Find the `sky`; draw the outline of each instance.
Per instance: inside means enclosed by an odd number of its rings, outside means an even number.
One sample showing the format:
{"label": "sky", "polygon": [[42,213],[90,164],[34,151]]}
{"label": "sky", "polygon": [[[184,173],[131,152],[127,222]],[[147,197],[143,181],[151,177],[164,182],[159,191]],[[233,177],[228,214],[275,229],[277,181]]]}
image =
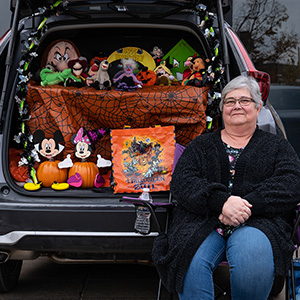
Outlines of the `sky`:
{"label": "sky", "polygon": [[288,15],[289,15],[289,18],[287,22],[287,28],[292,29],[294,29],[299,35],[300,37],[300,18],[299,20],[300,12],[300,5],[299,0],[285,0],[281,2],[286,6]]}

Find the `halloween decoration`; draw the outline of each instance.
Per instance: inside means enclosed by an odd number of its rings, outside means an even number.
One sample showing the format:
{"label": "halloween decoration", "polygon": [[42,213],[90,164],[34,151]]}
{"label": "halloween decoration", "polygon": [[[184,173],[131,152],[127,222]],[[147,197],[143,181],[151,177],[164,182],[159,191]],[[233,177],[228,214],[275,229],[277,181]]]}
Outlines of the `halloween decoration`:
{"label": "halloween decoration", "polygon": [[29,191],[35,191],[40,189],[42,184],[42,182],[35,183],[31,182],[28,182],[24,184],[24,189],[28,190]]}
{"label": "halloween decoration", "polygon": [[[148,127],[154,124],[167,125],[165,124],[175,125],[176,129],[176,141],[184,145],[188,143],[194,138],[205,130],[206,124],[206,118],[205,111],[207,103],[207,99],[208,87],[196,88],[192,86],[181,86],[181,84],[162,87],[156,85],[137,90],[133,93],[123,92],[127,95],[120,100],[120,92],[113,89],[108,92],[104,90],[97,91],[93,88],[85,88],[76,90],[76,91],[59,86],[48,88],[44,88],[39,85],[28,84],[28,94],[27,101],[31,114],[31,119],[26,123],[32,132],[37,128],[47,131],[50,123],[61,130],[65,139],[65,147],[64,151],[65,155],[74,153],[74,146],[71,142],[71,137],[74,133],[73,128],[87,127],[92,128],[101,128],[105,127],[114,128],[123,128],[125,124],[134,127]],[[96,162],[96,153],[109,160],[111,153],[109,136],[106,135],[97,142],[89,160]],[[48,110],[56,111],[56,115],[49,115]],[[41,103],[40,107],[36,110],[36,103]],[[73,104],[76,96],[76,110]]]}
{"label": "halloween decoration", "polygon": [[40,71],[41,85],[44,86],[49,85],[53,85],[63,83],[68,79],[72,79],[75,82],[81,82],[81,80],[72,74],[72,70],[70,69],[66,69],[61,72],[55,72],[53,67],[51,65],[47,65],[45,68]]}
{"label": "halloween decoration", "polygon": [[157,76],[155,72],[147,69],[147,68],[142,69],[144,70],[139,71],[139,72],[136,76],[137,79],[142,82],[144,87],[147,86],[151,86],[155,84],[157,79]]}
{"label": "halloween decoration", "polygon": [[60,153],[64,148],[65,147],[59,143],[64,142],[63,136],[59,130],[55,131],[53,136],[54,137],[49,139],[45,137],[45,134],[43,130],[38,130],[34,132],[33,137],[34,145],[37,152],[48,159],[52,159]]}
{"label": "halloween decoration", "polygon": [[147,67],[150,70],[154,70],[156,66],[156,64],[153,58],[150,53],[140,48],[134,47],[125,47],[117,50],[112,53],[107,59],[110,64],[113,64],[114,62],[118,62],[123,59],[133,59],[135,62],[143,67]]}
{"label": "halloween decoration", "polygon": [[99,69],[100,61],[101,63],[101,58],[99,57],[93,57],[90,62],[90,66],[87,75],[88,75],[86,79],[86,85],[89,86],[93,86],[96,79],[96,76]]}
{"label": "halloween decoration", "polygon": [[[84,128],[80,128],[78,132],[72,136],[71,141],[75,146],[75,156],[81,160],[81,162],[75,162],[69,170],[69,176],[68,183],[73,186],[76,187],[90,188],[95,186],[100,188],[104,183],[104,181],[99,173],[98,167],[95,163],[86,161],[86,160],[91,154],[93,146],[93,140],[95,143],[96,133],[91,131],[87,132]],[[103,134],[106,132],[101,130]]]}
{"label": "halloween decoration", "polygon": [[[40,43],[48,29],[48,20],[53,16],[59,14],[61,9],[66,9],[67,1],[59,0],[52,5],[46,5],[40,8],[39,12],[41,22],[37,24],[36,28],[24,43],[24,47],[17,71],[19,78],[16,86],[15,95],[15,102],[19,113],[16,126],[19,131],[15,136],[14,139],[22,150],[22,156],[19,162],[20,166],[26,166],[28,171],[28,181],[32,181],[37,184],[38,183],[33,166],[39,157],[35,153],[31,132],[38,128],[42,128],[46,130],[50,120],[40,110],[36,111],[30,110],[29,101],[33,105],[35,96],[27,92],[29,89],[37,91],[37,97],[42,94],[47,95],[41,86],[35,87],[30,84],[30,80],[32,77],[32,61],[39,57],[40,53],[36,52]],[[199,18],[201,22],[198,26],[206,38],[212,54],[208,68],[208,73],[215,73],[208,92],[208,100],[206,103],[207,96],[207,92],[191,90],[188,86],[184,87],[187,91],[180,90],[173,93],[176,99],[183,99],[187,93],[200,93],[200,97],[195,95],[195,99],[202,99],[202,93],[205,99],[203,103],[208,104],[206,112],[213,120],[213,124],[209,130],[214,130],[219,114],[220,90],[226,84],[224,76],[224,68],[220,53],[220,44],[212,26],[213,22],[213,17],[204,4],[200,4],[195,7],[194,12]],[[184,144],[188,143],[191,139],[202,132],[202,121],[204,112],[201,108],[201,113],[197,120],[193,113],[189,120],[193,119],[189,125],[181,126],[181,119],[176,118],[175,123],[180,125],[176,128],[178,138],[180,143]],[[137,105],[147,102],[155,103],[161,109],[165,108],[162,101],[165,91],[158,87],[153,87],[156,97],[147,100],[141,92],[138,96],[141,100],[137,101]],[[68,101],[65,102],[55,89],[47,89],[55,98],[59,97],[61,102],[60,111],[64,116],[63,120],[72,123],[72,119],[68,117]],[[110,108],[105,108],[103,112],[100,104],[90,113],[93,114],[97,111],[97,115],[118,107],[119,103],[116,94],[113,98],[114,103]],[[41,58],[41,69],[47,65],[47,51],[44,52]],[[88,99],[92,100],[93,95],[89,93],[82,100],[82,105],[80,109],[84,109],[86,103]],[[88,124],[95,127],[108,126],[94,121]],[[143,126],[150,123],[148,113],[143,122],[138,125]],[[71,134],[62,123],[60,128],[64,134]],[[104,153],[108,157],[110,153],[109,148],[105,147]],[[122,126],[124,123],[117,120],[116,122],[111,122],[113,127],[117,123]],[[190,55],[185,55],[184,60],[189,56],[193,55],[196,51],[192,51]],[[60,51],[59,57],[64,56],[64,51]],[[124,119],[128,125],[128,117],[124,115]],[[52,56],[52,60],[57,63],[59,61]],[[151,70],[155,69],[155,62],[151,56],[154,66]],[[50,98],[48,102],[49,108],[52,104]],[[189,111],[198,113],[198,109]],[[86,126],[85,121],[79,126]],[[79,50],[76,57],[80,57]],[[135,110],[129,114],[136,114]],[[136,118],[141,119],[138,113]],[[57,111],[58,106],[54,107]],[[196,105],[199,106],[198,100]],[[91,105],[87,106],[92,109]]]}
{"label": "halloween decoration", "polygon": [[133,91],[141,87],[143,83],[137,79],[133,72],[136,69],[137,65],[135,61],[133,59],[129,58],[130,59],[122,59],[121,62],[123,67],[123,71],[119,75],[118,72],[113,80],[114,83],[118,83],[116,90],[127,91]]}
{"label": "halloween decoration", "polygon": [[176,79],[181,81],[183,78],[183,73],[185,69],[184,62],[186,61],[187,57],[193,56],[196,52],[184,39],[181,39],[167,54],[166,53],[162,59],[164,61],[165,61],[167,66],[171,66],[169,68],[172,73],[175,77]]}
{"label": "halloween decoration", "polygon": [[60,72],[64,70],[69,68],[67,63],[71,60],[76,59],[80,57],[80,54],[78,49],[74,43],[68,40],[61,39],[53,42],[47,47],[43,54],[41,61],[41,68],[43,68],[47,65],[51,65],[54,69],[56,71]]}
{"label": "halloween decoration", "polygon": [[37,178],[42,182],[42,186],[45,187],[51,187],[53,183],[65,183],[67,180],[68,174],[68,170],[66,169],[60,169],[57,164],[61,161],[55,160],[52,161],[45,161],[40,164],[37,170]]}
{"label": "halloween decoration", "polygon": [[[76,59],[68,61],[68,66],[72,71],[73,77],[67,78],[65,85],[68,86],[82,87],[85,86],[85,81],[87,77],[87,74],[84,73],[87,66],[87,62],[85,58],[83,57],[81,57]],[[75,80],[72,78],[75,77],[79,80]]]}
{"label": "halloween decoration", "polygon": [[115,184],[115,193],[122,192],[131,192],[133,193],[140,192],[146,187],[153,191],[157,191],[168,190],[172,172],[175,147],[175,143],[174,126],[165,126],[163,127],[156,127],[132,129],[112,130],[111,134],[113,165],[113,173]]}
{"label": "halloween decoration", "polygon": [[37,177],[40,182],[41,180],[43,187],[50,187],[54,182],[61,183],[66,182],[67,178],[67,169],[60,169],[58,166],[59,161],[54,159],[65,147],[59,143],[64,142],[63,136],[59,130],[54,132],[53,138],[46,138],[43,130],[38,130],[34,132],[33,137],[34,146],[37,152],[44,157],[48,159],[48,161],[45,161],[40,164],[37,170]]}
{"label": "halloween decoration", "polygon": [[[69,179],[74,175],[77,173],[81,175],[80,176],[82,180],[82,184],[80,187],[84,188],[89,188],[94,187],[94,183],[96,176],[99,172],[99,170],[95,163],[86,161],[81,161],[83,162],[75,162],[73,166],[73,167],[70,168],[69,173]],[[68,182],[70,184],[71,184],[69,180]],[[79,187],[78,183],[77,187]],[[75,186],[74,183],[73,186]]]}
{"label": "halloween decoration", "polygon": [[[77,188],[82,186],[82,182],[83,183],[81,175],[79,173],[75,172],[75,174],[70,176],[67,181],[67,182],[70,186],[77,187]],[[73,167],[73,164],[72,165]]]}
{"label": "halloween decoration", "polygon": [[[21,155],[22,151],[18,149],[12,148],[10,148],[9,151],[9,169],[12,176],[17,182],[26,182],[28,178],[28,170],[26,165],[20,165],[19,162],[21,158]],[[35,170],[38,168],[38,163],[37,160],[33,166]]]}
{"label": "halloween decoration", "polygon": [[155,72],[157,77],[156,82],[155,84],[158,85],[162,86],[167,85],[171,85],[172,81],[176,80],[172,73],[165,64],[165,62],[163,62],[153,71]]}
{"label": "halloween decoration", "polygon": [[189,71],[186,76],[187,78],[182,81],[182,85],[190,85],[194,86],[201,87],[206,85],[208,81],[207,64],[210,61],[207,59],[205,59],[199,56],[194,56],[196,57],[189,58],[185,64],[189,67]]}
{"label": "halloween decoration", "polygon": [[100,63],[96,77],[95,84],[96,85],[94,85],[96,89],[105,90],[103,89],[110,90],[111,90],[111,82],[110,77],[108,73],[109,63],[107,60],[104,60]]}
{"label": "halloween decoration", "polygon": [[157,67],[162,61],[162,57],[164,56],[163,50],[162,52],[162,49],[157,46],[154,46],[152,51],[150,52],[156,64]]}

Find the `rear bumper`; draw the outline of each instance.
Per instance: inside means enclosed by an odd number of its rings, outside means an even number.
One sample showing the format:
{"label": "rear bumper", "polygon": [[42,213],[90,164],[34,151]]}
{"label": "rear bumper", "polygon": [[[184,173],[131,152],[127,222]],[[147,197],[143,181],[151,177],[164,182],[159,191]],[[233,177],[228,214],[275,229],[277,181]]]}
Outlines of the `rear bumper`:
{"label": "rear bumper", "polygon": [[[152,223],[151,233],[147,235],[142,235],[134,232],[134,224],[136,216],[135,207],[131,204],[119,202],[119,198],[109,199],[100,198],[88,199],[68,199],[58,198],[36,199],[30,203],[21,200],[4,202],[3,197],[0,206],[0,251],[8,252],[10,259],[32,259],[42,255],[54,257],[58,260],[62,259],[75,260],[110,261],[114,260],[123,261],[150,260],[154,237],[159,233]],[[163,228],[166,221],[166,210],[158,207],[156,211],[159,222]]]}

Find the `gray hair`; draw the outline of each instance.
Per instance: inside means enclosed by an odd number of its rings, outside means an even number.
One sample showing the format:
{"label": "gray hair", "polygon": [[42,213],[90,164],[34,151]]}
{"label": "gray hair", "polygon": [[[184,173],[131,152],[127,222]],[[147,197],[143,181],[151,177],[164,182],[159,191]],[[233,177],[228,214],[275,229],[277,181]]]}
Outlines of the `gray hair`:
{"label": "gray hair", "polygon": [[226,85],[222,91],[220,105],[219,103],[220,111],[222,111],[223,110],[224,100],[227,94],[232,91],[234,90],[244,88],[242,89],[247,89],[251,95],[254,101],[256,109],[257,108],[262,104],[260,89],[259,86],[257,82],[253,77],[242,75],[240,75],[232,80]]}

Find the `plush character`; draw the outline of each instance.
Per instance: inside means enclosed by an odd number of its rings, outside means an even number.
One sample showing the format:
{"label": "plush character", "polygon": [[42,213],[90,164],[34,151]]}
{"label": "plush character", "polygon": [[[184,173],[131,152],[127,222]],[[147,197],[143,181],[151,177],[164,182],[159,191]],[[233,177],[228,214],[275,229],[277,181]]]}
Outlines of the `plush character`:
{"label": "plush character", "polygon": [[48,159],[48,161],[45,161],[40,164],[37,170],[37,177],[44,187],[50,187],[54,184],[56,187],[56,182],[61,183],[65,183],[67,179],[67,170],[65,169],[61,170],[58,166],[59,161],[53,159],[65,148],[61,143],[65,141],[60,130],[56,130],[53,135],[53,137],[47,138],[43,130],[38,130],[34,132],[33,137],[34,146],[37,152],[44,157]]}
{"label": "plush character", "polygon": [[100,63],[96,78],[94,86],[96,89],[105,90],[103,89],[110,90],[111,90],[111,82],[110,77],[108,73],[108,70],[110,65],[108,61],[106,60],[104,60]]}
{"label": "plush character", "polygon": [[207,59],[205,59],[199,56],[194,56],[196,57],[189,58],[187,59],[186,64],[189,68],[190,72],[189,72],[185,74],[185,79],[182,81],[182,85],[186,86],[187,85],[201,87],[206,85],[208,81],[207,64],[210,61]]}
{"label": "plush character", "polygon": [[133,91],[141,87],[143,83],[137,79],[133,72],[137,67],[137,63],[132,59],[130,58],[128,59],[121,59],[121,60],[123,71],[120,72],[116,74],[113,80],[114,83],[118,83],[116,90],[127,91]]}
{"label": "plush character", "polygon": [[65,83],[66,86],[70,86],[81,87],[85,86],[85,81],[87,77],[87,75],[85,72],[87,65],[87,60],[83,57],[79,57],[79,58],[72,60],[71,59],[68,63],[68,67],[72,70],[73,77],[74,75],[79,81],[76,80],[76,81],[71,78],[71,77],[67,79],[67,80]]}
{"label": "plush character", "polygon": [[162,61],[162,56],[163,58],[164,54],[162,50],[162,49],[157,46],[154,46],[152,51],[150,52],[156,64],[156,66],[160,65]]}
{"label": "plush character", "polygon": [[162,62],[159,66],[155,68],[154,72],[156,73],[157,79],[155,84],[158,85],[164,86],[165,85],[171,85],[172,81],[175,81],[175,78],[170,70],[166,65],[165,62]]}
{"label": "plush character", "polygon": [[76,59],[81,56],[78,49],[74,43],[68,40],[66,40],[60,39],[53,42],[47,47],[43,54],[41,61],[41,69],[45,67],[47,65],[51,65],[54,69],[56,71],[60,72],[64,70],[69,68],[68,65],[69,60]]}
{"label": "plush character", "polygon": [[157,77],[155,72],[150,70],[149,71],[147,67],[144,67],[144,69],[140,71],[139,72],[136,76],[137,79],[143,83],[143,86],[153,86],[156,82]]}
{"label": "plush character", "polygon": [[81,80],[74,76],[71,69],[66,69],[60,72],[55,72],[54,67],[50,65],[47,65],[45,68],[40,71],[41,85],[41,86],[52,85],[63,83],[69,78],[70,78],[76,82],[81,82]]}
{"label": "plush character", "polygon": [[97,56],[95,57],[93,57],[90,62],[90,66],[87,75],[88,75],[86,79],[86,85],[89,86],[94,86],[94,82],[96,81],[97,71],[98,73],[100,63],[103,59]]}

